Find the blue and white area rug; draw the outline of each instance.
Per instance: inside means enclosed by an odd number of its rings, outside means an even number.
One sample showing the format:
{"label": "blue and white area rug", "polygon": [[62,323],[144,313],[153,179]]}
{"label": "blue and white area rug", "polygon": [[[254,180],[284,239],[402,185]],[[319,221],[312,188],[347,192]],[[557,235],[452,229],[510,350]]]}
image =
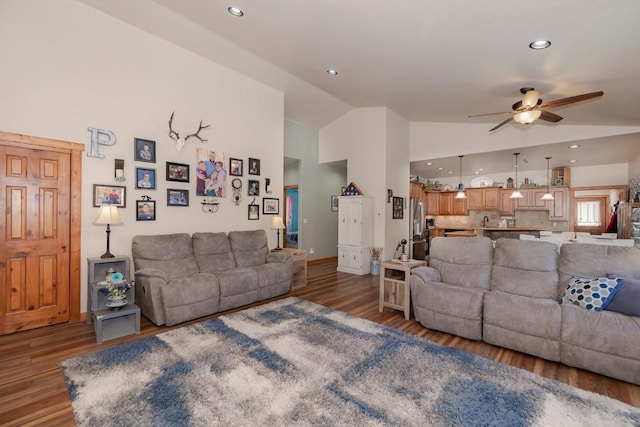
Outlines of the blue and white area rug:
{"label": "blue and white area rug", "polygon": [[178,329],[63,362],[62,366],[78,424],[82,426],[124,425],[129,426],[278,426],[317,425],[480,426],[640,426],[640,409],[465,352],[437,345],[389,328],[305,301],[290,298]]}

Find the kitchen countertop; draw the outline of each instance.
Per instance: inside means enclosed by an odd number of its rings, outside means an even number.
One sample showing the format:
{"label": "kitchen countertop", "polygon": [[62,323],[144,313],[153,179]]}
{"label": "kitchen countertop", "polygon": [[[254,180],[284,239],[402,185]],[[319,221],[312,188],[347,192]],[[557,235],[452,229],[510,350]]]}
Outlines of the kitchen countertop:
{"label": "kitchen countertop", "polygon": [[473,227],[474,230],[493,231],[543,231],[548,230],[544,228],[528,227],[509,227],[505,228],[497,227]]}

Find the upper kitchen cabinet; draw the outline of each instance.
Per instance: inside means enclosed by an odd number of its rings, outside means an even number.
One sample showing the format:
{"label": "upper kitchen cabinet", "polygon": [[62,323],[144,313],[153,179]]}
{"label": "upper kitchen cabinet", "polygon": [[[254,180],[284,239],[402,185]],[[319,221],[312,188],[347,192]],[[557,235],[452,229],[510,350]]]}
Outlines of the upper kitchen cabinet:
{"label": "upper kitchen cabinet", "polygon": [[426,193],[426,215],[439,215],[439,204],[440,192],[435,192],[431,191]]}
{"label": "upper kitchen cabinet", "polygon": [[467,208],[470,210],[500,210],[500,205],[499,188],[495,187],[488,188],[470,189],[466,191],[467,195]]}
{"label": "upper kitchen cabinet", "polygon": [[467,199],[456,199],[455,196],[458,192],[440,192],[439,195],[439,215],[467,215]]}
{"label": "upper kitchen cabinet", "polygon": [[515,210],[548,210],[549,208],[548,204],[545,201],[541,200],[542,196],[546,193],[546,188],[521,188],[519,189],[523,197],[515,200]]}
{"label": "upper kitchen cabinet", "polygon": [[504,216],[511,216],[515,214],[515,199],[511,199],[510,197],[514,189],[501,189],[498,196],[499,198],[499,206],[500,214]]}
{"label": "upper kitchen cabinet", "polygon": [[555,199],[552,201],[548,201],[549,211],[549,219],[552,221],[569,221],[569,201],[570,195],[568,187],[553,187],[549,190]]}

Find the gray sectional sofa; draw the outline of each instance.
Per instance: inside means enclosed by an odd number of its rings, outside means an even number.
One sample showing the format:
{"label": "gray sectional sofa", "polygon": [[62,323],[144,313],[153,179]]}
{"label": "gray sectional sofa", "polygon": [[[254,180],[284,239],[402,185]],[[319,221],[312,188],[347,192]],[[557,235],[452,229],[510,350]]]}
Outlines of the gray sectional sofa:
{"label": "gray sectional sofa", "polygon": [[172,325],[281,295],[290,291],[293,261],[290,253],[269,251],[265,230],[244,231],[195,233],[191,236],[187,233],[144,236],[135,236],[132,241],[132,251],[135,273],[136,300],[143,314],[157,325]]}
{"label": "gray sectional sofa", "polygon": [[597,311],[562,301],[562,297],[573,276],[592,279],[605,277],[609,274],[632,279],[640,279],[640,249],[635,248],[582,244],[564,244],[558,252],[554,243],[509,239],[499,239],[494,243],[486,237],[454,238],[435,238],[432,243],[430,265],[413,269],[411,276],[412,303],[416,320],[425,327],[492,344],[581,368],[640,385],[640,317],[607,310]]}

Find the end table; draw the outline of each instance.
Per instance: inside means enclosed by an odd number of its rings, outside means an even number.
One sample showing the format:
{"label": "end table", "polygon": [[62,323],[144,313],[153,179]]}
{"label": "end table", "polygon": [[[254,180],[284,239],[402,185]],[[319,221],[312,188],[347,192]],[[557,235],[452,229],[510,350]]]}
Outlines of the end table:
{"label": "end table", "polygon": [[411,301],[410,296],[410,273],[413,268],[427,265],[426,261],[418,260],[411,260],[404,262],[395,259],[381,262],[379,308],[379,312],[383,312],[385,306],[404,311],[405,319],[410,320]]}

